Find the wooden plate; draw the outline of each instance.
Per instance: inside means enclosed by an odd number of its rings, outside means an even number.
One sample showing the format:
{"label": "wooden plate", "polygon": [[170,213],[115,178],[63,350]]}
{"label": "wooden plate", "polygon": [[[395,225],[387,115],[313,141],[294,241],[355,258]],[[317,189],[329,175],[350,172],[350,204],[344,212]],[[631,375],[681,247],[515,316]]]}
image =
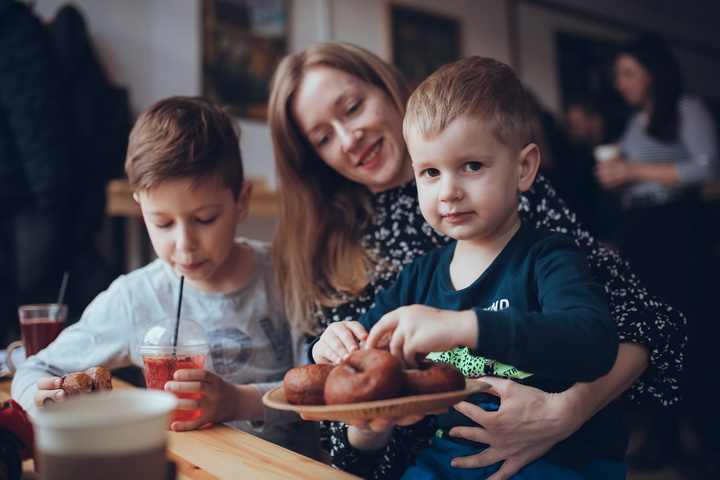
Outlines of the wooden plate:
{"label": "wooden plate", "polygon": [[283,386],[273,388],[264,395],[263,401],[266,406],[277,409],[293,411],[318,420],[328,420],[339,421],[383,417],[398,417],[414,413],[428,413],[445,409],[475,393],[478,393],[490,387],[487,383],[474,379],[466,379],[466,389],[440,393],[410,396],[377,401],[338,405],[297,405],[288,403],[285,394]]}

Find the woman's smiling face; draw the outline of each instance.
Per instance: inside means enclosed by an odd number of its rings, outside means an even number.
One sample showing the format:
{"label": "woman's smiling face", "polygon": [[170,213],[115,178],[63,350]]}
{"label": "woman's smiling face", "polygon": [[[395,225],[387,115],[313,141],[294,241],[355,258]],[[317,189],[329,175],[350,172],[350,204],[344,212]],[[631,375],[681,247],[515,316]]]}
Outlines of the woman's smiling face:
{"label": "woman's smiling face", "polygon": [[298,126],[320,158],[333,169],[348,179],[364,185],[375,193],[402,185],[413,177],[409,159],[402,134],[402,116],[389,96],[383,90],[341,70],[326,66],[317,66],[305,72],[291,101],[291,113]]}

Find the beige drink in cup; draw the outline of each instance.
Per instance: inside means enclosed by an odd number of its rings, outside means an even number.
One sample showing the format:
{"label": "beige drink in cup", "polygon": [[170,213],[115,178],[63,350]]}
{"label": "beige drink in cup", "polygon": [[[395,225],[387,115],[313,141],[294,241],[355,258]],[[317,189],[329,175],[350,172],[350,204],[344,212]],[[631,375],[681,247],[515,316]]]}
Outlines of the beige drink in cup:
{"label": "beige drink in cup", "polygon": [[[164,390],[164,385],[173,378],[175,371],[182,369],[204,369],[207,355],[210,347],[209,339],[203,328],[196,322],[188,318],[180,318],[179,323],[177,319],[164,319],[152,324],[146,329],[140,348],[140,353],[143,360],[145,380],[148,389]],[[175,409],[172,414],[171,422],[178,421],[192,420],[200,416],[201,412],[197,410],[185,410]],[[181,399],[192,398],[199,398],[200,394],[188,394],[180,393],[176,396]]]}
{"label": "beige drink in cup", "polygon": [[617,144],[604,144],[596,146],[593,151],[596,162],[603,162],[612,160],[617,159],[620,155],[620,150]]}
{"label": "beige drink in cup", "polygon": [[60,333],[66,324],[68,308],[66,304],[48,303],[46,304],[32,304],[18,306],[18,313],[22,340],[11,343],[6,349],[6,362],[9,370],[13,372],[17,369],[12,360],[12,352],[18,348],[24,346],[27,357],[37,354],[41,350],[47,347]]}
{"label": "beige drink in cup", "polygon": [[86,480],[167,479],[169,469],[166,454],[168,417],[178,401],[174,396],[166,392],[136,389],[107,394],[85,396],[53,404],[38,411],[32,418],[35,429],[36,457],[41,480]]}

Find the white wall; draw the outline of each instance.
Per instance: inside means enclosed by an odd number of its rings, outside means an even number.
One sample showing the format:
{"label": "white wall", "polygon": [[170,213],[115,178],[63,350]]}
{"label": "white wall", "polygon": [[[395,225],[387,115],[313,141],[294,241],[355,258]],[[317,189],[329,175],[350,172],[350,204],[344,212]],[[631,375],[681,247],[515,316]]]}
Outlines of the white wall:
{"label": "white wall", "polygon": [[[720,2],[687,1],[678,6],[676,1],[610,0],[591,2],[584,0],[555,0],[554,4],[568,9],[538,7],[529,1],[491,0],[398,0],[397,3],[457,18],[461,22],[462,54],[491,56],[512,63],[508,8],[517,5],[519,64],[515,66],[523,80],[549,109],[559,112],[560,103],[552,34],[556,29],[562,28],[613,39],[622,39],[635,32],[622,27],[630,21],[644,28],[661,29],[679,38],[700,39],[719,51],[720,43],[713,21]],[[73,0],[84,13],[93,39],[113,82],[129,88],[132,110],[136,114],[157,100],[175,94],[196,95],[201,93],[200,74],[200,1],[195,0]],[[289,32],[289,49],[294,52],[314,41],[341,40],[359,44],[388,60],[390,49],[388,18],[389,0],[288,0],[291,5]],[[242,134],[241,144],[248,175],[265,177],[274,186],[274,171],[271,146],[267,129],[263,122],[240,119]],[[691,87],[720,102],[720,94],[715,86],[720,75],[720,58],[682,47],[676,50],[682,55],[681,62]],[[36,9],[43,18],[50,19],[67,0],[36,0]],[[609,26],[573,13],[579,7],[615,22]],[[700,14],[690,21],[689,16],[695,13],[693,5],[698,5]]]}

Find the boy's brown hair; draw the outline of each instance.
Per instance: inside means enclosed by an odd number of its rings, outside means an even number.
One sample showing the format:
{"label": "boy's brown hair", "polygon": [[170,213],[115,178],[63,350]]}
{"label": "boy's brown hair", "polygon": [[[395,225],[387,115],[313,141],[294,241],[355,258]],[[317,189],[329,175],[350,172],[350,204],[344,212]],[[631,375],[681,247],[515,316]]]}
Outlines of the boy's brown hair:
{"label": "boy's brown hair", "polygon": [[131,187],[134,192],[145,191],[158,186],[169,180],[192,178],[197,185],[216,177],[232,190],[236,198],[242,188],[244,177],[238,130],[235,121],[218,105],[202,97],[192,97],[174,96],[157,102],[144,111],[137,120],[130,134],[125,169]]}
{"label": "boy's brown hair", "polygon": [[455,120],[472,118],[486,122],[496,138],[513,151],[519,151],[531,142],[531,132],[530,111],[526,91],[512,69],[506,64],[490,58],[473,56],[465,58],[441,67],[421,83],[409,98],[403,124],[403,132],[407,142],[409,134],[418,135],[424,140],[430,140],[445,130],[449,124]]}

